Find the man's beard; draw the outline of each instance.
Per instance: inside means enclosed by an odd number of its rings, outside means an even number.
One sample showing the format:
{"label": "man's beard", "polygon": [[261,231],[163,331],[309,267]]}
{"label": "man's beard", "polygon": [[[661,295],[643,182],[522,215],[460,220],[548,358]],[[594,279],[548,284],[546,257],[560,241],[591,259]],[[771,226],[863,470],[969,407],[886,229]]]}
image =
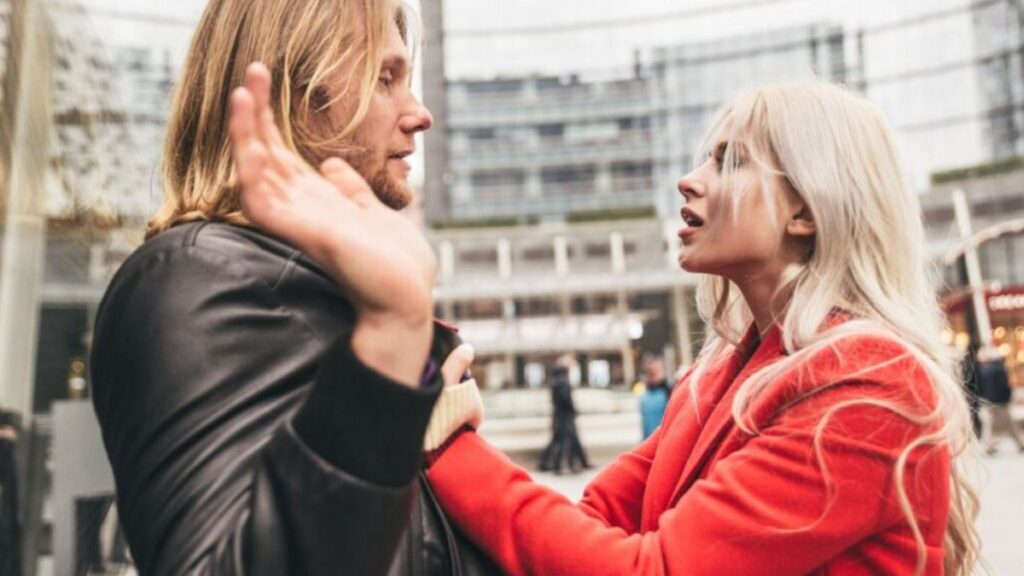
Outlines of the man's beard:
{"label": "man's beard", "polygon": [[388,161],[386,157],[382,165],[375,162],[376,158],[372,148],[355,141],[349,143],[348,150],[340,156],[348,163],[363,177],[379,200],[387,206],[395,210],[400,210],[404,208],[410,203],[412,196],[408,183],[403,179],[393,178],[388,171]]}

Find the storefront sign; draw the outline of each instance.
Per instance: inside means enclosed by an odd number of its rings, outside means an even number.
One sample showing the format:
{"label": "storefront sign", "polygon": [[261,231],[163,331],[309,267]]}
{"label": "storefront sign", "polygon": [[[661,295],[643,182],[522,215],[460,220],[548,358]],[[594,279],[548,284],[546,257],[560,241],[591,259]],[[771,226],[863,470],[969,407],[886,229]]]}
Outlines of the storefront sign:
{"label": "storefront sign", "polygon": [[997,312],[1020,311],[1024,310],[1024,292],[1003,292],[998,294],[989,296],[987,301],[988,307],[992,312]]}

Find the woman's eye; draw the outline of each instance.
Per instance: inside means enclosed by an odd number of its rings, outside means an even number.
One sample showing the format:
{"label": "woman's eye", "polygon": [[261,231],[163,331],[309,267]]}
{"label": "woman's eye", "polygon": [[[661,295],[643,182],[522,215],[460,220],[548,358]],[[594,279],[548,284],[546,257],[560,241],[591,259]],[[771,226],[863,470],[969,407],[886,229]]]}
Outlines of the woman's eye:
{"label": "woman's eye", "polygon": [[385,87],[390,88],[394,81],[393,76],[390,72],[383,72],[379,78],[379,82],[385,86]]}

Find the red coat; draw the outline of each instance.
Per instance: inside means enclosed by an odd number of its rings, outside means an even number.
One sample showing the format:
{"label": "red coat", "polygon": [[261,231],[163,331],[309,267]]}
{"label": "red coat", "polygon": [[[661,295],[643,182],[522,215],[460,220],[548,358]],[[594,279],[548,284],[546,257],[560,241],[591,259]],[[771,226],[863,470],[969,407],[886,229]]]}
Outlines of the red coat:
{"label": "red coat", "polygon": [[[575,505],[553,491],[532,482],[528,475],[473,432],[456,439],[430,469],[428,476],[441,503],[453,521],[510,574],[589,575],[913,574],[917,561],[915,541],[897,501],[893,463],[909,442],[938,425],[923,428],[885,408],[860,404],[834,411],[823,431],[821,447],[829,481],[815,452],[813,434],[825,411],[852,399],[880,399],[923,414],[933,406],[934,396],[928,377],[896,344],[875,338],[850,338],[808,360],[802,367],[774,381],[752,407],[762,431],[752,436],[739,429],[730,412],[735,391],[749,374],[784,354],[778,330],[772,330],[749,358],[738,351],[703,376],[696,409],[684,377],[657,432],[636,449],[619,457],[589,485],[581,502]],[[930,445],[911,452],[904,481],[927,546],[926,574],[942,574],[944,532],[950,496],[949,448]],[[865,372],[836,385],[829,385],[866,368]],[[741,350],[757,344],[749,334]]]}

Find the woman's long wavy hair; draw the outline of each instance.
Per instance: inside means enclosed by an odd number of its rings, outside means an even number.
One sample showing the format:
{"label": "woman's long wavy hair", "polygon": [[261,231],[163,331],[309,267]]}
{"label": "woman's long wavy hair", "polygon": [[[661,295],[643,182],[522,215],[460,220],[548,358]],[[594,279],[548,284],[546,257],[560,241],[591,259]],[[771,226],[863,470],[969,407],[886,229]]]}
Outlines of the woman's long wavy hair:
{"label": "woman's long wavy hair", "polygon": [[[312,163],[329,155],[344,154],[345,140],[366,115],[383,56],[389,27],[396,22],[403,37],[415,53],[416,41],[410,37],[419,30],[419,20],[400,0],[210,0],[195,32],[172,105],[163,158],[164,204],[148,223],[147,238],[185,221],[210,220],[245,224],[235,181],[228,130],[229,102],[232,88],[243,84],[246,67],[254,61],[263,62],[272,73],[271,105],[286,145]],[[326,110],[343,98],[357,98],[354,114],[345,126],[327,126]],[[352,70],[348,83],[340,92],[332,85],[341,70]]]}
{"label": "woman's long wavy hair", "polygon": [[[769,176],[781,176],[805,202],[816,225],[816,235],[804,261],[790,267],[775,298],[783,311],[777,320],[788,355],[750,376],[738,391],[732,408],[734,420],[747,432],[757,433],[750,407],[767,386],[814,355],[851,336],[874,335],[897,341],[929,376],[936,398],[932,411],[913,410],[893,402],[868,398],[855,403],[877,405],[921,425],[926,432],[906,446],[893,465],[899,502],[918,547],[917,574],[925,571],[926,545],[904,484],[907,462],[912,451],[928,446],[948,450],[952,464],[944,566],[946,574],[968,575],[979,560],[980,542],[974,525],[978,501],[960,466],[971,437],[970,417],[961,382],[958,356],[940,339],[946,325],[926,263],[925,241],[918,200],[902,165],[892,131],[880,111],[868,101],[834,85],[813,81],[794,84],[767,85],[741,94],[721,109],[696,158],[704,159],[718,141],[728,141],[723,163],[723,181],[728,188],[741,154],[761,167],[766,183]],[[691,397],[697,399],[700,376],[734,351],[753,318],[735,285],[720,276],[703,276],[697,292],[698,310],[711,329],[689,379]],[[742,190],[730,189],[731,202],[721,202],[715,220],[736,214]],[[815,443],[820,455],[822,432],[830,416],[850,403],[827,410],[816,428]],[[837,325],[828,319],[839,309],[848,320]],[[774,206],[769,185],[762,185],[766,206]],[[735,150],[731,143],[742,138],[746,151]],[[767,225],[782,226],[778,213]]]}

